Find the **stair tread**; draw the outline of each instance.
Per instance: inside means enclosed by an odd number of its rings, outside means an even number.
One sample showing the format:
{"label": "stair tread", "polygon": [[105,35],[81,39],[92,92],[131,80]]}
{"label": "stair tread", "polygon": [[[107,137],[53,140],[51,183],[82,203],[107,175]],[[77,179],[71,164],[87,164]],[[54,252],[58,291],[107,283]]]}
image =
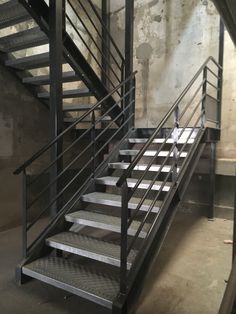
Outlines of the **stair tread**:
{"label": "stair tread", "polygon": [[72,293],[97,303],[108,308],[112,308],[112,302],[116,296],[119,290],[119,281],[116,277],[99,270],[96,270],[90,267],[86,267],[77,263],[58,257],[45,257],[36,260],[24,266],[22,270],[23,274],[27,275]]}
{"label": "stair tread", "polygon": [[[66,220],[70,222],[74,222],[74,223],[88,226],[111,231],[120,233],[121,229],[121,219],[120,217],[112,216],[94,212],[82,210],[76,212],[68,214],[65,217]],[[140,223],[140,222],[136,220],[132,222],[132,223],[128,230],[128,234],[132,236],[135,235],[135,234],[139,227]],[[143,228],[140,234],[140,237],[143,238],[146,236],[150,226],[147,222]]]}
{"label": "stair tread", "polygon": [[41,31],[39,27],[36,27],[16,33],[2,37],[0,39],[0,51],[7,52],[11,52],[19,50],[42,45],[48,43],[48,39],[46,35]]}
{"label": "stair tread", "polygon": [[[116,186],[116,184],[119,179],[119,177],[107,176],[106,177],[102,177],[95,179],[95,182],[100,184],[104,184],[114,186]],[[142,180],[138,187],[140,189],[148,189],[148,188],[152,182],[151,180]],[[138,180],[138,179],[133,178],[129,178],[127,179],[128,187],[132,188],[133,187],[134,187]],[[162,181],[156,181],[152,187],[151,189],[154,190],[160,190],[160,188],[163,183]],[[164,187],[163,190],[164,191],[169,191],[171,183],[167,182]]]}
{"label": "stair tread", "polygon": [[28,56],[20,58],[7,60],[5,63],[6,66],[8,66],[21,70],[38,68],[39,67],[44,67],[49,65],[49,53],[47,52],[45,53],[44,53]]}
{"label": "stair tread", "polygon": [[[101,239],[94,238],[89,236],[80,234],[73,232],[62,232],[51,237],[46,240],[46,242],[48,245],[58,249],[86,257],[97,260],[116,266],[120,267],[120,245],[105,241]],[[130,268],[138,251],[132,250],[128,257],[128,263]]]}
{"label": "stair tread", "polygon": [[11,26],[25,21],[31,19],[31,17],[24,7],[23,6],[19,4],[19,2],[15,0],[12,0],[7,2],[0,5],[0,28],[3,28]]}
{"label": "stair tread", "polygon": [[[109,168],[114,169],[120,169],[124,170],[128,168],[130,164],[131,163],[119,162],[113,162],[115,163],[110,163],[108,164]],[[146,164],[137,164],[133,170],[140,171],[145,171],[148,165]],[[149,168],[150,173],[151,171],[156,172],[160,170],[161,165],[155,164]],[[172,167],[167,165],[162,168],[161,172],[169,172],[171,168]],[[177,171],[179,171],[179,168],[177,168]]]}
{"label": "stair tread", "polygon": [[[84,97],[93,96],[91,92],[86,88],[82,88],[80,89],[76,89],[63,91],[63,98],[71,98],[76,97],[74,98],[80,97]],[[50,93],[48,92],[40,92],[42,93],[38,93],[38,97],[41,98],[48,98],[50,97]]]}
{"label": "stair tread", "polygon": [[[144,144],[150,139],[147,138],[130,138],[128,139],[129,143]],[[159,144],[163,143],[166,139],[164,138],[157,138],[152,141],[153,144]],[[186,138],[181,137],[178,141],[179,144],[185,144],[187,140]],[[174,143],[174,139],[171,138],[166,141],[166,144],[172,144]],[[192,144],[194,141],[194,139],[193,138],[188,140],[188,144]]]}
{"label": "stair tread", "polygon": [[[140,151],[141,150],[131,149],[126,149],[124,150],[120,150],[120,155],[125,155],[136,156]],[[144,156],[150,157],[155,156],[155,155],[157,152],[157,150],[147,150],[144,154]],[[169,151],[160,151],[158,155],[158,157],[166,157],[169,153]],[[180,155],[181,158],[185,158],[187,156],[187,152],[182,152]],[[172,154],[171,152],[170,157],[173,157],[173,153]]]}
{"label": "stair tread", "polygon": [[[33,84],[38,85],[46,85],[50,84],[50,74],[46,75],[35,76],[23,78],[23,83]],[[62,79],[64,83],[66,82],[79,81],[80,79],[78,75],[76,75],[74,71],[67,71],[69,72],[64,72],[62,76]]]}
{"label": "stair tread", "polygon": [[[99,204],[117,207],[121,207],[121,195],[106,193],[98,192],[94,192],[92,193],[86,194],[82,196],[82,200],[91,203]],[[128,207],[130,209],[135,209],[141,199],[133,197],[129,202]],[[151,204],[152,200],[145,200],[143,204],[139,210],[146,211],[149,209],[149,205]],[[152,210],[152,212],[159,212],[160,207],[162,202],[158,201],[155,203],[159,205],[158,206],[154,206]]]}
{"label": "stair tread", "polygon": [[[72,111],[70,112],[75,111],[85,110],[89,110],[95,105],[93,104],[65,104],[64,102],[63,107],[63,111]],[[100,108],[100,107],[96,109],[98,110],[102,109]]]}
{"label": "stair tread", "polygon": [[[64,117],[64,122],[68,123],[72,123],[76,121],[77,119],[78,121],[78,117]],[[89,116],[85,117],[82,121],[79,122],[81,123],[85,123],[92,122],[92,118]],[[102,122],[106,122],[111,121],[111,117],[110,116],[106,116],[102,118],[101,121]]]}

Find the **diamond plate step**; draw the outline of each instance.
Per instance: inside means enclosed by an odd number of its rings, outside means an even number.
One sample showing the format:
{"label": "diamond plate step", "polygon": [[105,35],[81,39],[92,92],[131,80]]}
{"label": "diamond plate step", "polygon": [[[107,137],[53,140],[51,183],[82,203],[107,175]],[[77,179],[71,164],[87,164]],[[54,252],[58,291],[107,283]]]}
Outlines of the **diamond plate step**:
{"label": "diamond plate step", "polygon": [[112,302],[115,298],[119,290],[119,283],[118,278],[104,272],[98,271],[91,268],[83,266],[71,261],[56,257],[47,257],[45,258],[41,258],[23,267],[22,272],[26,275],[57,287],[86,299],[94,302],[110,309],[112,308]]}
{"label": "diamond plate step", "polygon": [[[11,60],[7,60],[5,63],[6,66],[9,66],[16,69],[21,70],[34,69],[49,66],[49,53],[47,52],[45,53],[43,53],[15,59]],[[66,63],[64,60],[63,63]]]}
{"label": "diamond plate step", "polygon": [[[51,237],[46,240],[46,244],[51,247],[85,257],[92,259],[115,266],[120,267],[120,246],[116,244],[111,243],[101,240],[97,239],[87,236],[78,234],[74,232],[65,232],[58,234]],[[132,250],[128,257],[128,261],[127,266],[129,270],[133,262],[137,253],[136,251]]]}
{"label": "diamond plate step", "polygon": [[13,0],[7,2],[0,5],[0,29],[15,25],[22,22],[29,20],[31,17],[21,4],[20,6],[19,1]]}
{"label": "diamond plate step", "polygon": [[46,35],[41,31],[39,27],[35,27],[33,28],[0,38],[0,51],[8,53],[9,52],[13,52],[19,50],[38,46],[43,45],[48,43],[48,39]]}
{"label": "diamond plate step", "polygon": [[[115,177],[107,176],[108,177],[103,177],[95,179],[96,184],[100,184],[110,186],[116,186],[117,180],[118,182],[119,177]],[[150,185],[153,182],[150,180],[144,180],[139,184],[138,188],[141,189],[148,189]],[[128,186],[129,188],[133,188],[137,182],[138,180],[139,179],[129,178],[127,180]],[[159,181],[156,181],[152,187],[151,189],[154,190],[160,190],[160,188],[163,182]],[[170,188],[170,183],[167,182],[163,188],[164,193],[165,192],[168,192]]]}
{"label": "diamond plate step", "polygon": [[[128,141],[129,143],[136,144],[144,144],[150,139],[146,138],[129,138]],[[160,144],[164,143],[165,139],[166,138],[157,138],[152,141],[153,144]],[[182,138],[182,137],[178,140],[178,144],[185,144],[187,140],[186,138]],[[166,144],[173,144],[174,142],[174,140],[172,139],[168,139],[166,142]],[[194,139],[189,139],[187,144],[192,144],[194,141]]]}
{"label": "diamond plate step", "polygon": [[[128,168],[130,164],[131,163],[119,162],[115,162],[113,163],[109,163],[108,166],[111,169],[124,170]],[[137,164],[133,170],[138,171],[144,171],[146,170],[148,165],[146,164]],[[159,171],[161,166],[159,165],[152,165],[149,169],[148,171],[152,172],[156,172]],[[169,166],[167,165],[162,168],[161,172],[168,173],[170,172],[171,166]],[[176,170],[179,171],[179,168]]]}
{"label": "diamond plate step", "polygon": [[[97,192],[93,192],[82,196],[82,200],[85,202],[97,204],[110,206],[117,207],[121,207],[121,197],[120,195],[105,193]],[[128,207],[130,209],[136,209],[137,206],[140,200],[141,199],[136,198],[132,198],[129,202]],[[141,206],[140,210],[143,211],[147,211],[149,208],[150,203],[151,205],[152,200],[145,200],[143,205]],[[161,201],[155,203],[159,205],[157,206],[153,207],[152,212],[155,213],[159,212],[159,210],[161,205]]]}
{"label": "diamond plate step", "polygon": [[[81,89],[69,90],[63,91],[63,98],[73,98],[86,97],[93,96],[93,94],[86,88]],[[39,98],[49,99],[50,95],[50,93],[48,92],[42,92],[37,94]]]}
{"label": "diamond plate step", "polygon": [[[118,233],[122,232],[121,231],[121,221],[120,217],[118,217],[87,211],[81,210],[76,212],[68,214],[65,217],[66,221],[85,226],[94,227],[99,229],[106,230]],[[139,221],[133,221],[131,225],[128,230],[128,235],[133,236],[135,235],[139,227],[140,223]],[[140,238],[145,238],[150,227],[151,226],[147,223],[146,223],[143,228],[139,235]]]}
{"label": "diamond plate step", "polygon": [[[50,75],[41,75],[39,76],[35,76],[23,78],[23,83],[25,83],[35,85],[46,85],[50,84]],[[62,76],[63,83],[71,82],[75,81],[79,81],[80,79],[78,75],[76,75],[74,71],[67,71],[69,72],[64,72]]]}
{"label": "diamond plate step", "polygon": [[[120,155],[125,156],[136,156],[139,152],[139,150],[131,149],[127,149],[125,150],[120,150],[119,153]],[[144,154],[144,156],[148,157],[152,157],[156,155],[157,151],[153,150],[147,150]],[[158,157],[166,157],[169,153],[169,151],[160,151],[158,155]],[[181,158],[185,158],[187,156],[187,152],[182,152],[180,155]],[[173,157],[173,153],[172,154],[171,152],[170,157]]]}

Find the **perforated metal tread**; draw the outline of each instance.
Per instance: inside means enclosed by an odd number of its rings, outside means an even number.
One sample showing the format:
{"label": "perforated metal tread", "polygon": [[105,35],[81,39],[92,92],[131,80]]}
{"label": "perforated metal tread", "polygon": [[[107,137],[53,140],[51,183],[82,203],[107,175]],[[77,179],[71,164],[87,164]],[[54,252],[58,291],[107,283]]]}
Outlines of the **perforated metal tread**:
{"label": "perforated metal tread", "polygon": [[13,0],[7,2],[0,5],[0,29],[14,25],[25,21],[31,19],[31,17],[21,4],[20,6],[19,1]]}
{"label": "perforated metal tread", "polygon": [[12,67],[16,69],[22,70],[38,68],[49,66],[49,53],[47,52],[45,53],[43,53],[15,59],[11,60],[7,60],[5,63],[6,66],[8,66]]}
{"label": "perforated metal tread", "polygon": [[[133,149],[128,149],[124,150],[120,150],[120,155],[124,155],[135,156],[139,153],[139,150]],[[147,150],[144,154],[143,156],[152,157],[156,155],[157,151],[153,150]],[[158,157],[166,157],[169,153],[169,151],[160,151],[158,155]],[[182,152],[180,155],[181,158],[185,158],[187,156],[187,152]],[[173,153],[172,154],[171,152],[170,157],[173,157]]]}
{"label": "perforated metal tread", "polygon": [[[150,139],[146,138],[130,138],[128,139],[129,143],[138,144],[144,144]],[[165,139],[166,138],[157,138],[152,141],[153,144],[159,144],[164,143]],[[182,137],[178,140],[178,144],[185,144],[187,141],[187,139]],[[166,144],[173,144],[175,140],[171,139],[171,138],[166,141]],[[194,139],[189,139],[188,142],[188,144],[192,144],[194,141]]]}
{"label": "perforated metal tread", "polygon": [[24,274],[42,281],[89,300],[108,308],[112,308],[112,302],[115,298],[119,290],[118,278],[112,276],[108,274],[93,269],[89,267],[85,267],[74,262],[62,258],[52,257],[45,257],[37,260],[23,267],[22,271]]}
{"label": "perforated metal tread", "polygon": [[[50,75],[39,75],[41,76],[36,76],[23,78],[23,83],[31,84],[36,85],[46,85],[50,84]],[[81,80],[80,79],[78,75],[76,75],[74,71],[67,71],[69,72],[64,72],[62,76],[63,83],[77,81]]]}
{"label": "perforated metal tread", "polygon": [[[65,104],[67,103],[63,104],[63,111],[73,112],[74,111],[80,111],[89,110],[95,105],[93,104]],[[99,110],[102,108],[100,107],[95,110]]]}
{"label": "perforated metal tread", "polygon": [[[113,163],[109,163],[108,167],[111,169],[125,170],[126,169],[129,167],[130,163],[120,162],[115,162]],[[146,164],[137,164],[133,170],[138,171],[144,171],[146,170],[148,165]],[[152,172],[156,172],[159,171],[161,166],[159,165],[152,165],[149,169],[148,171]],[[171,166],[165,165],[161,170],[161,172],[168,173],[170,172]],[[179,168],[176,170],[179,171]]]}
{"label": "perforated metal tread", "polygon": [[[87,88],[83,88],[81,89],[69,90],[63,91],[63,98],[71,98],[86,97],[93,96],[93,95]],[[48,92],[40,92],[42,93],[38,93],[38,97],[48,99],[50,97],[50,93]]]}
{"label": "perforated metal tread", "polygon": [[[85,226],[94,227],[99,229],[106,230],[118,233],[122,232],[121,231],[121,221],[120,217],[111,216],[89,211],[88,211],[81,210],[76,212],[68,214],[65,217],[66,221]],[[128,235],[133,236],[135,235],[140,225],[140,221],[133,221],[131,225],[128,230]],[[139,235],[140,238],[145,238],[150,227],[150,224],[146,223],[143,228]]]}
{"label": "perforated metal tread", "polygon": [[[118,182],[119,177],[116,177],[108,176],[106,177],[96,178],[95,181],[97,184],[101,184],[109,186],[116,186],[117,180]],[[138,187],[140,189],[148,189],[148,188],[152,182],[151,180],[142,180]],[[134,187],[136,184],[138,180],[139,179],[129,178],[127,179],[128,187],[130,188]],[[160,181],[156,181],[152,187],[151,189],[154,190],[160,190],[160,186],[164,183]],[[163,188],[163,190],[164,192],[168,192],[170,188],[170,183],[167,182]]]}
{"label": "perforated metal tread", "polygon": [[46,35],[41,31],[39,27],[35,27],[33,28],[0,38],[0,51],[7,52],[11,52],[19,50],[42,45],[48,43],[48,39]]}
{"label": "perforated metal tread", "polygon": [[[68,252],[85,257],[99,261],[115,266],[120,267],[120,247],[119,245],[91,237],[73,232],[64,232],[53,236],[47,239],[46,242],[49,246],[60,250]],[[135,250],[132,250],[128,257],[128,261],[127,266],[129,270],[134,260],[137,253]]]}
{"label": "perforated metal tread", "polygon": [[[93,192],[82,196],[82,200],[86,202],[97,204],[112,206],[117,207],[121,207],[121,196],[119,195],[114,194],[97,192]],[[129,202],[128,207],[130,209],[136,209],[137,206],[140,200],[141,199],[136,198],[132,198]],[[149,206],[152,202],[152,200],[145,200],[143,205],[141,206],[140,210],[143,211],[147,211],[149,208]],[[155,204],[158,206],[153,207],[152,212],[155,213],[159,212],[161,204],[160,200]]]}
{"label": "perforated metal tread", "polygon": [[[64,122],[68,123],[72,123],[76,121],[77,119],[78,121],[78,117],[64,117]],[[89,116],[85,117],[82,121],[79,122],[81,123],[85,123],[92,122],[92,118]],[[111,117],[109,116],[104,116],[101,120],[101,122],[107,122],[111,121]]]}

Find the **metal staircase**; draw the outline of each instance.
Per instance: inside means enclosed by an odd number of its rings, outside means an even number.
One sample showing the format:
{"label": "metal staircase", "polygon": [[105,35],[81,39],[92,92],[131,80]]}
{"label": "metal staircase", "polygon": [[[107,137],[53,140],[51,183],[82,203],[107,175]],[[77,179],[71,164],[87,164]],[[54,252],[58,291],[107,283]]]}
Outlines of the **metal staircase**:
{"label": "metal staircase", "polygon": [[[22,228],[23,256],[21,264],[16,267],[16,279],[20,285],[30,278],[34,278],[67,291],[110,310],[114,313],[127,313],[153,259],[160,249],[197,164],[205,148],[210,145],[213,151],[220,134],[220,121],[222,78],[222,68],[211,56],[203,64],[155,129],[134,129],[135,105],[135,72],[129,73],[132,68],[131,62],[124,68],[124,63],[132,50],[127,47],[132,36],[132,29],[127,32],[125,60],[121,57],[120,77],[118,81],[111,78],[111,69],[106,73],[110,73],[105,79],[104,73],[100,77],[86,60],[65,27],[65,23],[62,33],[63,42],[62,46],[63,54],[62,63],[68,63],[72,69],[63,72],[62,79],[64,83],[82,80],[86,87],[72,90],[61,90],[61,98],[96,96],[96,103],[63,104],[64,111],[83,111],[79,117],[69,116],[65,121],[71,123],[39,151],[16,170],[14,174],[22,174],[23,205],[22,210]],[[41,85],[55,84],[49,74],[29,75],[28,70],[49,65],[54,74],[53,61],[48,51],[33,56],[15,57],[8,54],[24,47],[36,47],[39,42],[44,43],[52,39],[53,29],[49,18],[50,8],[45,1],[26,1],[21,0],[8,2],[1,5],[0,26],[4,27],[30,20],[32,16],[37,25],[33,29],[0,38],[0,49],[6,66],[13,68],[17,75],[44,104],[51,106],[57,97],[50,89],[42,90]],[[92,2],[87,0],[87,6],[79,0],[81,11],[94,23],[91,12],[98,18],[98,14]],[[67,1],[71,9],[64,16],[72,25],[72,11],[80,21],[81,17],[71,1]],[[103,29],[120,57],[119,50],[103,24],[103,20],[98,19]],[[107,52],[103,57],[102,70],[108,66],[105,59]],[[131,7],[126,16],[126,21],[130,20]],[[214,177],[214,166],[211,173]]]}
{"label": "metal staircase", "polygon": [[[62,78],[63,88],[62,97],[63,101],[61,110],[64,112],[64,123],[73,122],[77,116],[91,108],[96,101],[104,98],[109,92],[113,88],[124,79],[124,58],[115,43],[92,2],[89,0],[85,7],[82,1],[78,1],[77,8],[75,2],[68,0],[64,4],[65,8],[65,12],[63,28],[63,56],[62,60],[63,68]],[[33,94],[43,102],[46,106],[50,107],[50,65],[52,65],[49,52],[50,44],[49,35],[50,37],[49,8],[46,2],[41,0],[39,1],[10,0],[0,5],[0,50],[2,63],[9,67],[12,71]],[[104,46],[104,50],[96,43],[95,38],[100,36],[102,39],[102,31],[109,39],[109,47],[107,42],[102,41]],[[120,113],[119,107],[113,106],[113,110],[109,112],[109,115],[116,115]],[[65,83],[73,83],[79,87],[69,90]],[[95,46],[94,50],[87,43],[85,39],[86,35]],[[108,98],[105,105],[113,105],[115,100],[111,98]],[[95,64],[89,63],[84,56],[87,54]],[[89,31],[89,26],[93,26],[94,34]],[[79,41],[79,46],[75,43]],[[110,70],[111,75],[107,75]],[[103,122],[108,121],[105,118]],[[85,14],[84,18],[80,17]],[[113,63],[108,60],[112,59]],[[80,15],[77,14],[81,10]]]}

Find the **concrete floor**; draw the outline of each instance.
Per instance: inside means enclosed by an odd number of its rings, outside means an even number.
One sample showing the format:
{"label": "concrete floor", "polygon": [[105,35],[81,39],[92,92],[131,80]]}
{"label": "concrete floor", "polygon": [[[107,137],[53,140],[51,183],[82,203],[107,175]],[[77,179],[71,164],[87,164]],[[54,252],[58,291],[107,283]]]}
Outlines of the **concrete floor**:
{"label": "concrete floor", "polygon": [[[135,311],[136,314],[199,314],[209,314],[217,313],[224,291],[231,264],[231,245],[224,244],[223,240],[232,238],[232,220],[217,219],[213,222],[208,221],[204,216],[195,211],[188,209],[180,209],[169,233],[161,253],[156,260],[146,279],[143,290]],[[30,313],[37,314],[41,313],[60,314],[64,313],[77,314],[94,314],[94,310],[77,297],[69,295],[65,292],[37,281],[32,281],[21,287],[16,286],[14,279],[14,268],[20,256],[20,227],[0,233],[0,314],[26,314]],[[97,307],[96,314],[105,313]]]}

